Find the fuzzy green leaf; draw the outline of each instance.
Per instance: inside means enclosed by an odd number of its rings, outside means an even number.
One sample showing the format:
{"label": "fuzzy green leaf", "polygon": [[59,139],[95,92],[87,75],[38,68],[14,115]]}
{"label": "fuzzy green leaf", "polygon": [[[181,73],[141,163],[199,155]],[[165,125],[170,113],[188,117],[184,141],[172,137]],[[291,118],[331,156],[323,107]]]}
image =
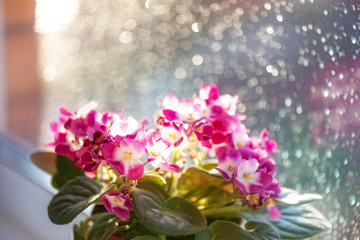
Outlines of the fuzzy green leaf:
{"label": "fuzzy green leaf", "polygon": [[113,214],[107,213],[103,213],[101,216],[96,219],[93,225],[88,234],[87,239],[90,240],[105,240],[109,238],[116,230],[118,225],[119,218]]}
{"label": "fuzzy green leaf", "polygon": [[200,189],[211,185],[217,187],[221,188],[221,186],[222,186],[228,183],[228,182],[221,177],[215,176],[211,174],[204,170],[195,167],[191,167],[187,169],[185,173],[183,173],[179,179],[177,186],[179,190],[181,195],[184,196],[190,194],[199,190]]}
{"label": "fuzzy green leaf", "polygon": [[73,162],[69,157],[65,156],[57,155],[56,160],[56,174],[53,176],[51,184],[52,184],[54,188],[58,189],[60,188],[69,181],[79,176],[84,176],[84,171],[75,167],[74,168]]}
{"label": "fuzzy green leaf", "polygon": [[133,192],[132,196],[134,204],[135,214],[139,221],[149,230],[156,233],[168,236],[187,235],[195,233],[206,227],[206,220],[204,217],[194,205],[184,199],[176,197],[172,198],[169,198],[168,194],[157,184],[153,182],[141,182]]}
{"label": "fuzzy green leaf", "polygon": [[130,225],[130,227],[129,231],[125,233],[126,234],[122,236],[122,240],[131,240],[136,237],[139,236],[147,235],[151,235],[153,233],[147,229],[139,222],[134,222],[134,223]]}
{"label": "fuzzy green leaf", "polygon": [[144,175],[138,180],[139,184],[141,182],[147,181],[151,181],[156,183],[160,185],[160,186],[164,186],[166,184],[166,180],[162,177],[158,175],[152,174],[146,174],[148,175]]}
{"label": "fuzzy green leaf", "polygon": [[247,224],[246,222],[245,228],[255,239],[260,240],[276,240],[280,239],[279,234],[270,226],[264,223],[258,222],[248,222]]}
{"label": "fuzzy green leaf", "polygon": [[237,240],[241,239],[252,240],[279,240],[279,235],[271,227],[266,224],[256,222],[252,222],[247,224],[248,226],[247,230],[242,229],[240,226],[232,222],[223,220],[218,220],[210,224],[208,234],[208,235],[200,233],[196,235],[196,240]]}
{"label": "fuzzy green leaf", "polygon": [[70,222],[80,213],[104,194],[107,190],[103,189],[101,184],[97,180],[90,179],[84,176],[80,176],[70,181],[61,188],[58,194],[55,195],[51,201],[48,207],[48,214],[51,221],[56,224],[66,224]]}
{"label": "fuzzy green leaf", "polygon": [[314,201],[323,199],[321,195],[310,193],[304,194],[300,194],[298,193],[294,190],[287,188],[283,187],[282,186],[281,191],[279,198],[276,200],[279,202],[292,205],[295,205],[307,203]]}
{"label": "fuzzy green leaf", "polygon": [[143,236],[138,236],[132,239],[133,240],[159,240],[161,239],[154,236],[149,235],[145,235]]}
{"label": "fuzzy green leaf", "polygon": [[73,236],[74,234],[73,239],[76,240],[85,240],[83,236],[74,228],[73,231]]}
{"label": "fuzzy green leaf", "polygon": [[213,240],[214,234],[211,228],[208,227],[204,228],[204,229],[200,231],[195,234],[195,240]]}
{"label": "fuzzy green leaf", "polygon": [[267,212],[260,211],[244,212],[246,211],[239,212],[243,217],[249,221],[253,221],[265,223],[275,229],[280,235],[280,239],[297,239],[308,238],[327,230],[331,229],[331,225],[329,222],[322,214],[309,204],[297,205],[280,204],[276,206],[281,213],[282,213],[282,217],[275,220],[276,221],[271,221]]}

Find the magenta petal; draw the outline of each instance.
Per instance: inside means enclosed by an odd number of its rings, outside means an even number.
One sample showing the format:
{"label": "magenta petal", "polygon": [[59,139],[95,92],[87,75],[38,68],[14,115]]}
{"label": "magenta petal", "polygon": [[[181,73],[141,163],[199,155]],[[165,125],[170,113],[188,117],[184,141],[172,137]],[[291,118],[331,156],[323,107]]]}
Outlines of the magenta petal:
{"label": "magenta petal", "polygon": [[160,167],[160,169],[165,171],[172,172],[178,172],[182,169],[179,166],[173,163],[170,163],[166,161],[162,162],[160,162],[158,166]]}
{"label": "magenta petal", "polygon": [[73,116],[73,113],[72,113],[63,107],[59,107],[59,112],[64,115],[67,116]]}
{"label": "magenta petal", "polygon": [[114,214],[122,220],[125,221],[129,219],[130,217],[130,213],[128,209],[124,207],[116,206],[112,208]]}
{"label": "magenta petal", "polygon": [[203,85],[200,89],[199,94],[200,98],[207,100],[216,100],[219,96],[219,92],[218,88],[215,84],[211,84],[209,85]]}
{"label": "magenta petal", "polygon": [[219,144],[225,141],[225,137],[222,133],[218,132],[217,132],[213,134],[212,133],[211,139],[214,144]]}
{"label": "magenta petal", "polygon": [[210,125],[204,125],[203,128],[203,134],[209,136],[212,134],[213,130],[212,126]]}
{"label": "magenta petal", "polygon": [[252,194],[262,192],[264,190],[264,186],[260,184],[250,184],[249,187],[249,192],[247,192]]}
{"label": "magenta petal", "polygon": [[101,195],[101,199],[104,205],[104,206],[108,212],[112,212],[111,205],[111,204],[107,197],[105,196],[107,195],[103,195],[102,197]]}
{"label": "magenta petal", "polygon": [[216,100],[219,96],[219,92],[218,88],[215,84],[211,84],[210,87],[209,95],[209,99],[214,100]]}
{"label": "magenta petal", "polygon": [[234,174],[231,175],[233,176],[230,176],[224,171],[219,168],[216,168],[221,174],[224,179],[228,181],[231,181],[233,178]]}
{"label": "magenta petal", "polygon": [[212,145],[210,141],[208,140],[204,140],[206,141],[201,141],[201,145],[204,147],[211,149]]}
{"label": "magenta petal", "polygon": [[277,144],[274,140],[270,139],[267,141],[266,142],[266,147],[268,151],[268,152],[272,153],[276,153],[277,149]]}
{"label": "magenta petal", "polygon": [[97,111],[93,110],[92,110],[87,114],[86,119],[86,123],[90,126],[94,126],[95,124],[96,117]]}
{"label": "magenta petal", "polygon": [[85,123],[84,119],[78,118],[71,121],[71,129],[77,137],[78,136],[85,136],[86,134],[87,125]]}
{"label": "magenta petal", "polygon": [[178,119],[177,113],[175,111],[168,109],[164,109],[163,112],[164,115],[167,120],[172,121]]}
{"label": "magenta petal", "polygon": [[70,146],[66,144],[58,144],[57,146],[56,144],[55,151],[56,153],[60,155],[65,155],[69,154],[70,150]]}
{"label": "magenta petal", "polygon": [[214,106],[210,108],[212,109],[211,110],[212,116],[219,116],[223,111],[223,109],[219,106]]}
{"label": "magenta petal", "polygon": [[271,220],[271,221],[275,221],[277,218],[281,218],[282,216],[281,212],[278,210],[274,204],[269,204],[271,205],[267,205],[267,209],[269,214],[269,216]]}
{"label": "magenta petal", "polygon": [[203,136],[202,133],[198,132],[200,131],[195,131],[195,134],[197,138],[199,141],[203,140]]}
{"label": "magenta petal", "polygon": [[124,137],[117,135],[114,137],[114,140],[116,144],[120,144],[121,141]]}
{"label": "magenta petal", "polygon": [[259,158],[259,154],[252,150],[251,148],[247,147],[239,147],[238,149],[244,159],[254,158],[257,159]]}
{"label": "magenta petal", "polygon": [[237,187],[244,195],[248,195],[248,192],[247,192],[245,187],[241,182],[236,179],[235,178],[235,183]]}
{"label": "magenta petal", "polygon": [[103,158],[109,160],[107,159],[115,160],[113,159],[114,157],[114,153],[117,148],[118,147],[111,143],[105,143],[102,147],[102,149],[101,147]]}
{"label": "magenta petal", "polygon": [[271,185],[273,181],[273,179],[271,175],[265,173],[259,172],[259,183],[261,183],[265,188]]}
{"label": "magenta petal", "polygon": [[110,160],[108,161],[120,174],[125,175],[125,167],[123,163],[124,162],[118,161]]}
{"label": "magenta petal", "polygon": [[144,172],[144,168],[143,164],[136,164],[134,165],[129,166],[126,176],[129,180],[135,180],[140,179]]}
{"label": "magenta petal", "polygon": [[51,122],[50,124],[50,128],[53,133],[59,132],[58,131],[58,123],[56,122]]}

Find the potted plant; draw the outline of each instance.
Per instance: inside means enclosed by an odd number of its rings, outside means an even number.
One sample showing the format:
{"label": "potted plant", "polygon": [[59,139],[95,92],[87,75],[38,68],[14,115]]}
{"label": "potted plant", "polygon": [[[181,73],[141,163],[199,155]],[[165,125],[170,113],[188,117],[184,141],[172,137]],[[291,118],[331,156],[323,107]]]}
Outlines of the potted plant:
{"label": "potted plant", "polygon": [[148,119],[138,121],[131,117],[125,117],[122,112],[118,113],[109,112],[101,113],[95,110],[97,103],[91,102],[74,113],[63,108],[59,108],[61,115],[57,122],[51,123],[51,129],[54,135],[54,141],[46,145],[53,148],[55,152],[36,152],[30,156],[34,163],[52,175],[52,185],[59,190],[48,205],[48,214],[51,221],[56,224],[68,224],[90,205],[94,206],[91,215],[84,221],[74,227],[74,239],[121,239],[125,240],[186,239],[206,240],[249,239],[299,239],[308,238],[331,228],[330,222],[308,202],[321,199],[320,194],[298,194],[293,190],[281,187],[275,177],[276,164],[273,154],[277,152],[277,145],[265,129],[257,136],[252,136],[243,122],[246,116],[236,113],[238,97],[229,95],[220,95],[217,85],[203,85],[195,98],[181,100],[169,93],[160,103],[161,108],[155,115],[155,128],[147,127]]}

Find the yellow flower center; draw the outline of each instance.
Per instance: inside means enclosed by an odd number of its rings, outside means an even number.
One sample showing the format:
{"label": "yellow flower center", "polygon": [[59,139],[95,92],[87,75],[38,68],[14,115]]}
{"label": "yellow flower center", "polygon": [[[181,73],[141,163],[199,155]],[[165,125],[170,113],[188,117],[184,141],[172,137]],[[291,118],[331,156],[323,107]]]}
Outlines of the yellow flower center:
{"label": "yellow flower center", "polygon": [[171,139],[175,139],[176,135],[175,133],[171,133],[170,135],[169,133],[169,138]]}
{"label": "yellow flower center", "polygon": [[150,151],[150,155],[154,156],[155,157],[159,155],[158,153],[154,151]]}
{"label": "yellow flower center", "polygon": [[125,152],[124,155],[124,156],[126,160],[130,160],[131,158],[131,153],[129,153]]}
{"label": "yellow flower center", "polygon": [[187,117],[188,120],[192,120],[193,118],[193,116],[190,112]]}
{"label": "yellow flower center", "polygon": [[124,201],[124,199],[116,196],[114,199],[115,202],[118,203],[122,204]]}
{"label": "yellow flower center", "polygon": [[242,143],[237,143],[237,147],[239,148],[240,147],[246,146]]}
{"label": "yellow flower center", "polygon": [[243,173],[243,177],[246,179],[251,179],[252,177],[252,175],[250,174],[245,173],[244,175]]}
{"label": "yellow flower center", "polygon": [[232,171],[234,167],[235,166],[231,164],[231,165],[228,166],[228,171]]}
{"label": "yellow flower center", "polygon": [[257,197],[253,195],[253,196],[250,197],[250,199],[253,203],[257,203],[258,199]]}

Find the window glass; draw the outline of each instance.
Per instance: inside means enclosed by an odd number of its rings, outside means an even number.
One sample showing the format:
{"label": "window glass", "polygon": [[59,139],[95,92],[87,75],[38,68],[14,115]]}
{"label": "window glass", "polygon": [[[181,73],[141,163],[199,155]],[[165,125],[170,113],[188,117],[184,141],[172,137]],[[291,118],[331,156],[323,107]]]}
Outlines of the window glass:
{"label": "window glass", "polygon": [[239,111],[247,115],[246,124],[255,134],[268,127],[271,136],[279,142],[277,178],[284,186],[294,188],[301,192],[315,192],[324,196],[324,201],[317,203],[317,208],[328,217],[333,225],[333,231],[322,236],[318,239],[353,239],[359,235],[360,201],[360,153],[359,149],[360,131],[360,64],[359,60],[360,42],[360,7],[358,1],[303,0],[285,1],[239,0],[217,1],[213,0],[181,1],[158,0],[136,1],[94,0],[58,1],[58,5],[46,6],[46,0],[38,0],[36,30],[39,34],[40,73],[43,83],[43,104],[39,145],[51,141],[49,123],[58,118],[57,107],[62,106],[74,111],[79,107],[92,100],[98,101],[101,111],[117,111],[124,108],[125,115],[131,115],[139,119],[146,116],[150,118],[157,108],[157,100],[170,92],[180,97],[190,97],[203,83],[217,83],[223,93],[238,95],[240,100]]}

